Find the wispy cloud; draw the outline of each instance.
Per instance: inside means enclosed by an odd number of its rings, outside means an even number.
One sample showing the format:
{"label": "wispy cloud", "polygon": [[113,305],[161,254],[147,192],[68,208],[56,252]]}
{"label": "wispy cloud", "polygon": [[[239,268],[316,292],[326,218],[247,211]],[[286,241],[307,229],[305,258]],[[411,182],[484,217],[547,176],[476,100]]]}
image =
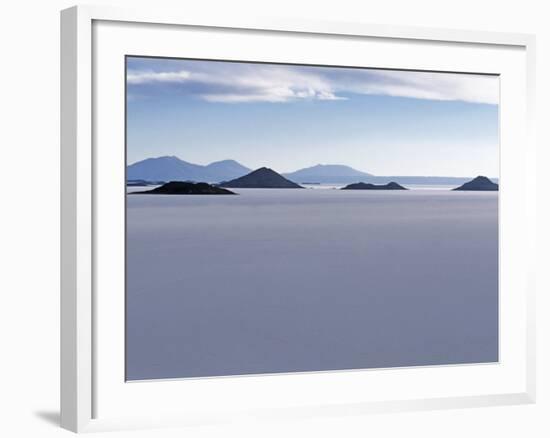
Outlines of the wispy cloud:
{"label": "wispy cloud", "polygon": [[173,60],[166,60],[162,62],[139,63],[127,71],[127,83],[134,86],[159,85],[174,87],[180,92],[192,95],[209,102],[237,103],[254,102],[289,102],[303,100],[344,100],[350,98],[355,94],[372,95],[381,95],[434,100],[462,101],[475,103],[498,104],[499,96],[498,78],[491,76],[464,74],[334,68],[237,63]]}
{"label": "wispy cloud", "polygon": [[193,70],[163,71],[151,71],[129,70],[127,76],[128,84],[136,85],[160,83],[178,86],[180,91],[196,95],[209,102],[223,102],[227,103],[246,102],[285,102],[299,100],[340,100],[346,98],[335,95],[332,84],[321,75],[295,68],[283,66],[260,66],[253,64],[229,64],[211,63],[211,69],[205,69],[205,63],[201,62],[198,69]]}
{"label": "wispy cloud", "polygon": [[371,71],[371,80],[365,81],[360,80],[354,85],[348,87],[358,93],[384,95],[436,100],[451,100],[477,103],[498,104],[499,98],[499,85],[498,78],[494,76],[466,74],[419,72],[403,71],[377,71]]}
{"label": "wispy cloud", "polygon": [[189,72],[183,70],[175,72],[165,72],[143,71],[139,71],[133,72],[131,71],[127,73],[127,83],[132,84],[141,84],[155,82],[165,82],[167,83],[172,82],[176,83],[180,82],[184,82],[188,80],[190,76]]}

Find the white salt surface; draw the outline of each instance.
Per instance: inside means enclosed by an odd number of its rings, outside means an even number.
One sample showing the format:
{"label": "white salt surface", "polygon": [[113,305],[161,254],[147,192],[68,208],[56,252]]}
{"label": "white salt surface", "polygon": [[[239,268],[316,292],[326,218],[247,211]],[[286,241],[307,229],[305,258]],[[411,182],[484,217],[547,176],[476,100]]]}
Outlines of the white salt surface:
{"label": "white salt surface", "polygon": [[128,195],[127,221],[127,379],[147,379],[425,365],[491,362],[498,361],[498,192],[453,192],[445,190],[353,191],[298,189],[241,189],[238,196]]}

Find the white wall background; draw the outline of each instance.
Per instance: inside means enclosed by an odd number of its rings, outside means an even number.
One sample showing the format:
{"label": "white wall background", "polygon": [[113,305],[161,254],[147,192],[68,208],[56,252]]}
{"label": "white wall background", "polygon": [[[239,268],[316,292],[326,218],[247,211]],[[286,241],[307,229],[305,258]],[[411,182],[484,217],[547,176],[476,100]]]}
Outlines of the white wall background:
{"label": "white wall background", "polygon": [[[4,189],[1,196],[0,235],[0,437],[34,437],[69,436],[69,432],[58,429],[59,277],[59,9],[74,5],[71,0],[27,1],[3,3],[0,18],[0,115],[0,176]],[[95,3],[187,8],[229,16],[241,14],[334,20],[535,33],[538,38],[537,70],[538,92],[539,187],[545,189],[550,183],[545,179],[550,161],[549,122],[550,35],[549,14],[545,9],[546,2],[534,0],[515,2],[468,0],[442,1],[433,0],[337,1],[324,3],[320,0],[286,0],[268,1],[239,0],[149,1],[95,1]],[[336,436],[413,437],[550,436],[550,383],[546,370],[550,369],[549,281],[547,273],[550,258],[545,247],[550,244],[548,231],[550,195],[541,194],[539,206],[539,270],[538,293],[539,397],[537,405],[338,418],[315,419],[273,424],[266,431],[254,424],[175,430],[112,433],[104,436],[127,436],[166,437],[170,436],[225,437]]]}

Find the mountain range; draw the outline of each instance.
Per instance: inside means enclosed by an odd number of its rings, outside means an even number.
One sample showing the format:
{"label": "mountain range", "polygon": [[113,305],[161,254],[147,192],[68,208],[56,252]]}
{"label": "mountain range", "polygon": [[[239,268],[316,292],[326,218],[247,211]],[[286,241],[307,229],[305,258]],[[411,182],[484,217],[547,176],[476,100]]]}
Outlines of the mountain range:
{"label": "mountain range", "polygon": [[[250,173],[253,170],[232,159],[213,162],[207,165],[201,165],[188,162],[173,156],[163,156],[155,158],[149,158],[127,166],[127,183],[138,180],[166,182],[167,181],[186,181],[216,183],[225,182],[239,178]],[[384,184],[395,181],[400,184],[457,185],[469,181],[471,177],[417,176],[378,176],[365,172],[360,171],[349,166],[336,164],[319,164],[281,175],[287,179],[297,184],[306,184],[310,183],[319,184],[325,183],[340,184],[348,184],[360,181],[367,183]]]}
{"label": "mountain range", "polygon": [[186,181],[209,182],[219,182],[225,180],[237,178],[250,172],[250,169],[233,160],[224,160],[211,163],[207,165],[199,165],[184,161],[174,156],[165,156],[156,158],[149,158],[127,166],[127,181],[134,180],[157,181]]}

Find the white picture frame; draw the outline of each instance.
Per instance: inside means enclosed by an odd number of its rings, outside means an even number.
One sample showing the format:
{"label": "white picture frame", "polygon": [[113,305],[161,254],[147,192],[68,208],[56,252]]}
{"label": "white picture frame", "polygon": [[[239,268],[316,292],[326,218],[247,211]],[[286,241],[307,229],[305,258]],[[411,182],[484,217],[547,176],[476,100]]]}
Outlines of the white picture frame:
{"label": "white picture frame", "polygon": [[[535,39],[532,35],[384,26],[368,24],[246,18],[229,22],[222,17],[196,17],[187,11],[131,10],[103,7],[79,6],[61,11],[61,325],[61,427],[77,432],[210,423],[249,418],[283,418],[317,415],[361,414],[371,412],[531,403],[535,400],[534,298],[535,192],[535,146],[533,131]],[[504,154],[502,158],[501,211],[507,256],[513,250],[521,260],[504,259],[504,270],[517,260],[513,274],[510,269],[500,275],[510,293],[504,294],[501,309],[504,332],[500,346],[513,345],[505,359],[495,366],[418,367],[414,370],[386,370],[296,374],[168,382],[125,383],[120,376],[120,336],[105,337],[105,331],[119,332],[123,320],[118,301],[98,300],[98,293],[106,282],[117,281],[105,268],[105,235],[111,234],[101,216],[106,209],[119,209],[120,197],[110,197],[104,189],[122,173],[115,154],[120,152],[120,127],[108,128],[101,120],[109,116],[100,90],[102,80],[110,80],[109,92],[119,95],[121,83],[101,75],[110,70],[109,59],[119,59],[121,54],[138,54],[124,45],[130,39],[140,45],[139,35],[148,27],[149,36],[186,29],[205,38],[218,32],[234,32],[236,37],[252,41],[256,38],[335,39],[337,45],[385,42],[408,47],[425,47],[427,51],[447,49],[448,44],[465,52],[460,56],[446,55],[423,65],[426,70],[460,71],[461,56],[470,57],[472,64],[465,70],[501,74],[507,79],[500,90],[516,112],[503,112],[500,122],[506,127],[513,116],[521,116],[519,124],[502,133]],[[219,403],[193,403],[193,409],[178,399],[183,384],[187,393],[219,395]],[[432,379],[446,381],[452,376],[463,390],[431,389],[424,383]],[[276,387],[284,388],[264,403],[257,397],[254,407],[243,399],[261,396],[254,387],[268,393]],[[350,390],[359,386],[368,380],[373,396],[356,395]],[[389,391],[390,385],[401,386],[413,379],[418,383],[407,392]],[[159,35],[143,53],[163,47],[173,54]],[[97,153],[98,142],[109,141],[111,135],[116,148]],[[294,387],[307,396],[290,398],[283,390]],[[167,403],[139,404],[139,398],[162,399]],[[248,60],[256,53],[251,42]],[[476,381],[488,384],[475,391]],[[522,208],[513,205],[515,200],[522,200]],[[116,112],[121,95],[112,107]]]}

